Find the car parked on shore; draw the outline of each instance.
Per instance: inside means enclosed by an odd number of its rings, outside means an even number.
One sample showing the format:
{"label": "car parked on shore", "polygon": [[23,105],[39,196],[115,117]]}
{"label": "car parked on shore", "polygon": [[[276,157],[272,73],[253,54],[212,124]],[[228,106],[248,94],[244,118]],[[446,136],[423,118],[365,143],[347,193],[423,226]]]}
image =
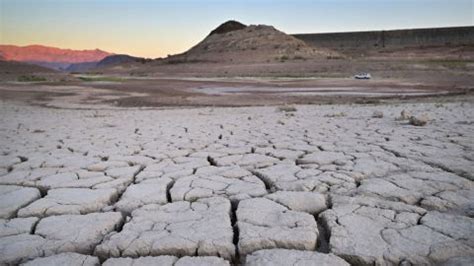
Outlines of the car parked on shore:
{"label": "car parked on shore", "polygon": [[357,74],[353,77],[356,79],[371,79],[371,74],[369,73],[360,73],[358,74]]}

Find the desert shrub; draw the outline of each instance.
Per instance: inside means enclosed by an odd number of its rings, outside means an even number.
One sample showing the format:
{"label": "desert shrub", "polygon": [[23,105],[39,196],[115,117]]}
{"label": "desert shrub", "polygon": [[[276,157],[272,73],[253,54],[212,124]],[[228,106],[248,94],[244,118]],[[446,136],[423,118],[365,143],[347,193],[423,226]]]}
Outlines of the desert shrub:
{"label": "desert shrub", "polygon": [[326,59],[331,60],[343,59],[344,58],[343,56],[335,55],[330,55],[326,56]]}
{"label": "desert shrub", "polygon": [[89,82],[101,81],[110,82],[119,82],[123,80],[122,78],[118,77],[113,77],[99,76],[89,77],[83,76],[79,76],[81,77],[77,77],[82,81]]}
{"label": "desert shrub", "polygon": [[347,115],[347,114],[343,112],[340,112],[336,113],[327,114],[323,117],[333,118],[340,117],[346,117]]}
{"label": "desert shrub", "polygon": [[188,61],[185,59],[169,59],[165,62],[168,64],[180,64],[185,63]]}
{"label": "desert shrub", "polygon": [[276,59],[277,61],[284,62],[288,60],[289,58],[289,56],[287,55],[281,55],[283,56],[276,57]]}
{"label": "desert shrub", "polygon": [[285,105],[283,106],[279,106],[277,109],[277,111],[282,112],[296,112],[297,110],[297,108],[293,106],[289,105]]}
{"label": "desert shrub", "polygon": [[38,76],[32,75],[23,75],[21,76],[20,76],[16,79],[20,82],[39,82],[46,81],[46,78]]}
{"label": "desert shrub", "polygon": [[376,105],[381,103],[380,99],[363,98],[362,99],[358,99],[353,102],[356,104],[369,104]]}
{"label": "desert shrub", "polygon": [[450,59],[432,59],[434,60],[429,60],[425,63],[433,65],[439,65],[446,68],[453,69],[461,69],[466,68],[468,64],[473,63],[472,60],[451,59]]}
{"label": "desert shrub", "polygon": [[132,76],[141,77],[147,77],[148,75],[147,73],[143,72],[132,72],[128,75]]}

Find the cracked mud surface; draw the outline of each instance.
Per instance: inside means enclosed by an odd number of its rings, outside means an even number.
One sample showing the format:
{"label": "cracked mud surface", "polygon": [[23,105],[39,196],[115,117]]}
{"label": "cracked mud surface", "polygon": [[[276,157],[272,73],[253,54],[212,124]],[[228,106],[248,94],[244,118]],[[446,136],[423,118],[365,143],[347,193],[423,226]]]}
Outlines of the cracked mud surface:
{"label": "cracked mud surface", "polygon": [[[470,103],[450,103],[440,106],[433,103],[366,106],[349,105],[297,106],[296,112],[283,112],[273,107],[215,108],[160,110],[123,109],[107,110],[70,110],[38,107],[0,101],[0,265],[26,264],[31,265],[230,265],[235,264],[258,265],[427,265],[431,264],[470,265],[474,262],[474,105]],[[399,119],[402,109],[416,115],[427,113],[431,119],[426,126],[418,127]],[[381,111],[384,115],[374,117],[373,113]]]}

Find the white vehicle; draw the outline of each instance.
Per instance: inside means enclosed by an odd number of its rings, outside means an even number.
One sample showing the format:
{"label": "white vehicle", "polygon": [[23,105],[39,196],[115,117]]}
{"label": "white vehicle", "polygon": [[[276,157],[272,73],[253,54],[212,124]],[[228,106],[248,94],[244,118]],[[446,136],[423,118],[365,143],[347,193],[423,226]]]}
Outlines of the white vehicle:
{"label": "white vehicle", "polygon": [[369,73],[359,73],[361,74],[357,74],[353,77],[356,79],[371,79],[371,74]]}

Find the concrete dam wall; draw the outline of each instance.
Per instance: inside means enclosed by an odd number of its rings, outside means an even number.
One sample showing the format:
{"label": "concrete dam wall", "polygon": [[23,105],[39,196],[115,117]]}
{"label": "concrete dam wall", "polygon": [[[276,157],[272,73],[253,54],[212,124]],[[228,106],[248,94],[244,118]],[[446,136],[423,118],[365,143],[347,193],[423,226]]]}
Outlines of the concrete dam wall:
{"label": "concrete dam wall", "polygon": [[408,47],[431,46],[454,45],[474,45],[474,26],[468,27],[433,28],[421,29],[378,31],[354,32],[332,33],[302,34],[294,34],[293,36],[302,40],[312,45],[320,47],[348,49],[369,48],[391,48]]}

